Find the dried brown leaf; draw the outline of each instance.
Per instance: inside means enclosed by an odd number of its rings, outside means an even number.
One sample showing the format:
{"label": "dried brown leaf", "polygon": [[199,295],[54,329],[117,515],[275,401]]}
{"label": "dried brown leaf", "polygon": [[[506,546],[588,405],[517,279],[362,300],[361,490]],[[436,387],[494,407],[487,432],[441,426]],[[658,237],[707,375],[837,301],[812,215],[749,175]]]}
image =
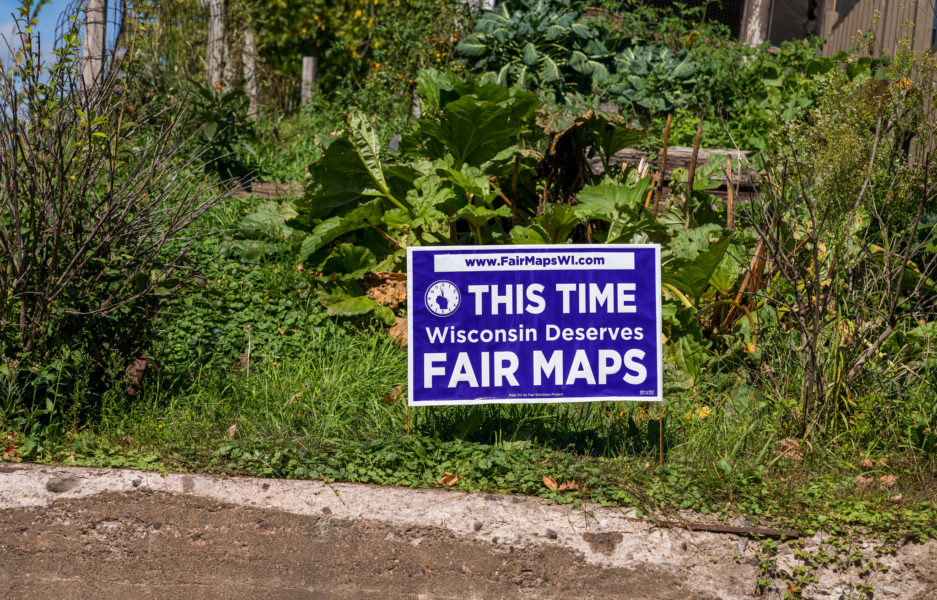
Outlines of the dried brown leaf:
{"label": "dried brown leaf", "polygon": [[367,295],[380,304],[392,308],[396,308],[402,304],[406,303],[407,297],[407,288],[406,275],[401,273],[387,272],[369,273],[365,281],[368,286]]}
{"label": "dried brown leaf", "polygon": [[445,485],[448,487],[452,487],[459,481],[460,477],[450,472],[446,472],[444,476],[437,481],[438,484]]}
{"label": "dried brown leaf", "polygon": [[882,489],[893,487],[897,483],[898,477],[895,475],[882,475],[879,479]]}
{"label": "dried brown leaf", "polygon": [[579,490],[579,485],[573,480],[565,482],[559,486],[558,491],[560,492],[571,491],[575,491]]}
{"label": "dried brown leaf", "polygon": [[861,476],[856,476],[856,483],[859,487],[866,488],[870,487],[874,483],[874,479]]}
{"label": "dried brown leaf", "polygon": [[553,479],[544,475],[542,479],[544,484],[548,489],[555,492],[558,488],[557,482]]}
{"label": "dried brown leaf", "polygon": [[380,401],[385,404],[391,404],[395,402],[402,394],[402,386],[397,385],[393,387],[391,392],[381,397]]}
{"label": "dried brown leaf", "polygon": [[406,347],[408,342],[408,334],[407,317],[396,317],[396,323],[388,330],[388,334],[395,340],[400,347]]}
{"label": "dried brown leaf", "polygon": [[803,452],[798,441],[790,438],[786,438],[779,441],[776,448],[775,454],[780,457],[784,457],[799,461],[803,459]]}
{"label": "dried brown leaf", "polygon": [[866,469],[870,469],[874,468],[875,464],[871,459],[863,459],[860,463],[862,467]]}

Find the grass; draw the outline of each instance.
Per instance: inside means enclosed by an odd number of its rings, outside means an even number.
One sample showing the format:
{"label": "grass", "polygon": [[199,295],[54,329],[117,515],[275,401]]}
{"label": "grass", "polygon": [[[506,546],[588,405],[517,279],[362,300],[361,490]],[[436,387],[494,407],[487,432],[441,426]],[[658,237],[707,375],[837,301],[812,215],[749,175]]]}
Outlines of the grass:
{"label": "grass", "polygon": [[[876,398],[861,399],[855,422],[841,433],[801,444],[795,453],[779,453],[779,442],[792,436],[788,417],[791,404],[759,395],[739,376],[714,375],[687,388],[672,381],[664,407],[664,464],[658,458],[659,406],[634,403],[605,403],[414,408],[410,413],[394,386],[406,387],[406,355],[375,322],[330,319],[315,299],[316,274],[297,269],[291,246],[257,264],[243,263],[232,256],[216,259],[205,272],[206,283],[169,302],[155,324],[156,336],[145,352],[157,359],[136,398],[126,394],[120,376],[94,397],[71,400],[90,411],[82,420],[7,412],[0,416],[0,432],[9,432],[7,460],[196,471],[266,477],[303,478],[418,487],[445,487],[440,481],[448,472],[459,478],[453,490],[531,494],[578,508],[585,501],[638,508],[644,515],[663,516],[687,509],[735,522],[742,520],[810,532],[824,530],[842,539],[870,533],[890,541],[937,538],[934,454],[913,450],[895,427],[882,428]],[[230,231],[257,202],[234,200],[205,217],[201,225],[213,231]],[[213,256],[228,243],[225,233],[204,237],[199,252]],[[559,483],[574,481],[578,489],[561,493],[544,485],[545,476]],[[882,486],[882,476],[897,476],[894,486]],[[246,363],[249,324],[251,330],[249,374]]]}
{"label": "grass", "polygon": [[[495,406],[412,409],[409,435],[407,410],[402,398],[390,400],[394,386],[406,383],[406,354],[383,333],[366,328],[350,331],[332,323],[317,329],[306,338],[307,351],[302,355],[252,366],[249,377],[245,369],[193,366],[182,378],[152,378],[139,399],[111,393],[88,427],[36,440],[17,433],[22,456],[31,460],[80,464],[123,466],[414,486],[434,486],[448,472],[460,476],[456,490],[535,494],[556,502],[579,505],[583,500],[640,507],[643,512],[663,514],[684,509],[798,528],[847,532],[860,528],[891,537],[936,537],[932,467],[906,461],[907,453],[896,453],[866,469],[829,448],[805,450],[803,460],[776,455],[777,432],[770,412],[739,413],[729,405],[700,410],[700,403],[684,396],[667,403],[667,449],[663,466],[657,464],[655,408],[631,404]],[[577,482],[578,491],[559,493],[545,487],[543,478]],[[881,488],[878,477],[893,474],[899,476],[895,488]],[[876,481],[866,490],[855,483],[859,474]]]}

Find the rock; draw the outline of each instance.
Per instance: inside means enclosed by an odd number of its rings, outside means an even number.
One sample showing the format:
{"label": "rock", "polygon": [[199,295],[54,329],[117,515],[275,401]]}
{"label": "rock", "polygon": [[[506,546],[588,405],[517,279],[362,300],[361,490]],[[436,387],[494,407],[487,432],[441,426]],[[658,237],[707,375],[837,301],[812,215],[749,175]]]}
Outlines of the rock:
{"label": "rock", "polygon": [[881,589],[887,594],[894,595],[899,595],[901,594],[901,590],[899,588],[892,586],[885,586]]}
{"label": "rock", "polygon": [[64,493],[78,486],[81,480],[74,476],[66,476],[64,477],[55,477],[49,480],[46,484],[46,488],[49,492],[56,493]]}
{"label": "rock", "polygon": [[131,483],[134,488],[138,487],[143,483],[141,479],[133,479]]}
{"label": "rock", "polygon": [[547,528],[545,532],[545,536],[550,539],[557,539],[558,535],[556,531],[552,529],[548,528]]}
{"label": "rock", "polygon": [[483,525],[480,521],[475,521],[473,527],[474,527],[474,531],[479,531],[482,529]]}

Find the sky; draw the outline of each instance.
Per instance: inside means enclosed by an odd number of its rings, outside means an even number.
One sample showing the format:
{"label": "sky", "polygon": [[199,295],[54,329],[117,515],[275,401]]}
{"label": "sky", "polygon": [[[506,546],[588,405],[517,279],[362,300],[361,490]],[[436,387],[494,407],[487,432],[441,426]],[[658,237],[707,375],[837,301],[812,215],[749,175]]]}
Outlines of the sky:
{"label": "sky", "polygon": [[[56,27],[61,14],[69,4],[69,0],[52,0],[42,8],[37,16],[38,24],[38,29],[42,42],[42,51],[45,56],[50,52],[54,44]],[[0,34],[5,35],[8,41],[12,42],[12,33],[14,29],[14,19],[19,3],[15,0],[0,0]],[[0,41],[0,59],[5,61],[9,59],[10,53],[6,44]]]}

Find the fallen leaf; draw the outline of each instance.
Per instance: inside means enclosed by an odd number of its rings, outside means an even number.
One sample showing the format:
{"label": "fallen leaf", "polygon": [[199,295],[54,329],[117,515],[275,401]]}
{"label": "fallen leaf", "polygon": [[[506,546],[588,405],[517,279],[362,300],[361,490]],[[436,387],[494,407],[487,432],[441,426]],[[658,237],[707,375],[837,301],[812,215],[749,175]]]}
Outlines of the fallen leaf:
{"label": "fallen leaf", "polygon": [[897,494],[892,497],[892,501],[899,502],[903,499],[903,495],[901,494]]}
{"label": "fallen leaf", "polygon": [[5,448],[1,454],[0,452],[0,458],[5,460],[14,458],[18,456],[18,450],[16,445],[10,444]]}
{"label": "fallen leaf", "polygon": [[776,448],[775,455],[780,457],[784,457],[799,461],[803,459],[803,452],[798,441],[790,438],[786,438],[779,441]]}
{"label": "fallen leaf", "polygon": [[870,487],[874,483],[874,479],[861,476],[856,476],[856,482],[859,487],[866,488]]}
{"label": "fallen leaf", "polygon": [[544,484],[548,489],[552,491],[556,491],[558,487],[557,482],[553,479],[544,475],[542,479]]}
{"label": "fallen leaf", "polygon": [[894,475],[884,475],[879,478],[879,480],[883,489],[892,487],[897,483],[898,477]]}
{"label": "fallen leaf", "polygon": [[224,440],[229,440],[233,439],[236,433],[237,429],[236,424],[232,424],[228,429],[226,434],[222,435]]}
{"label": "fallen leaf", "polygon": [[860,464],[864,468],[869,469],[874,468],[875,464],[871,459],[863,459]]}
{"label": "fallen leaf", "polygon": [[579,486],[574,480],[570,480],[560,485],[558,489],[559,492],[572,491],[579,490]]}
{"label": "fallen leaf", "polygon": [[392,404],[401,396],[402,392],[402,386],[393,386],[391,393],[385,395],[380,398],[380,401],[385,404]]}
{"label": "fallen leaf", "polygon": [[367,290],[367,295],[380,304],[391,308],[395,308],[407,302],[407,285],[406,274],[390,272],[377,272],[375,273],[368,273],[365,279],[365,283],[370,287]]}
{"label": "fallen leaf", "polygon": [[396,317],[396,323],[388,330],[388,334],[395,340],[400,347],[406,347],[408,342],[408,334],[407,317]]}
{"label": "fallen leaf", "polygon": [[438,484],[443,484],[448,487],[452,487],[459,481],[460,477],[450,472],[446,472],[444,476],[437,481]]}

